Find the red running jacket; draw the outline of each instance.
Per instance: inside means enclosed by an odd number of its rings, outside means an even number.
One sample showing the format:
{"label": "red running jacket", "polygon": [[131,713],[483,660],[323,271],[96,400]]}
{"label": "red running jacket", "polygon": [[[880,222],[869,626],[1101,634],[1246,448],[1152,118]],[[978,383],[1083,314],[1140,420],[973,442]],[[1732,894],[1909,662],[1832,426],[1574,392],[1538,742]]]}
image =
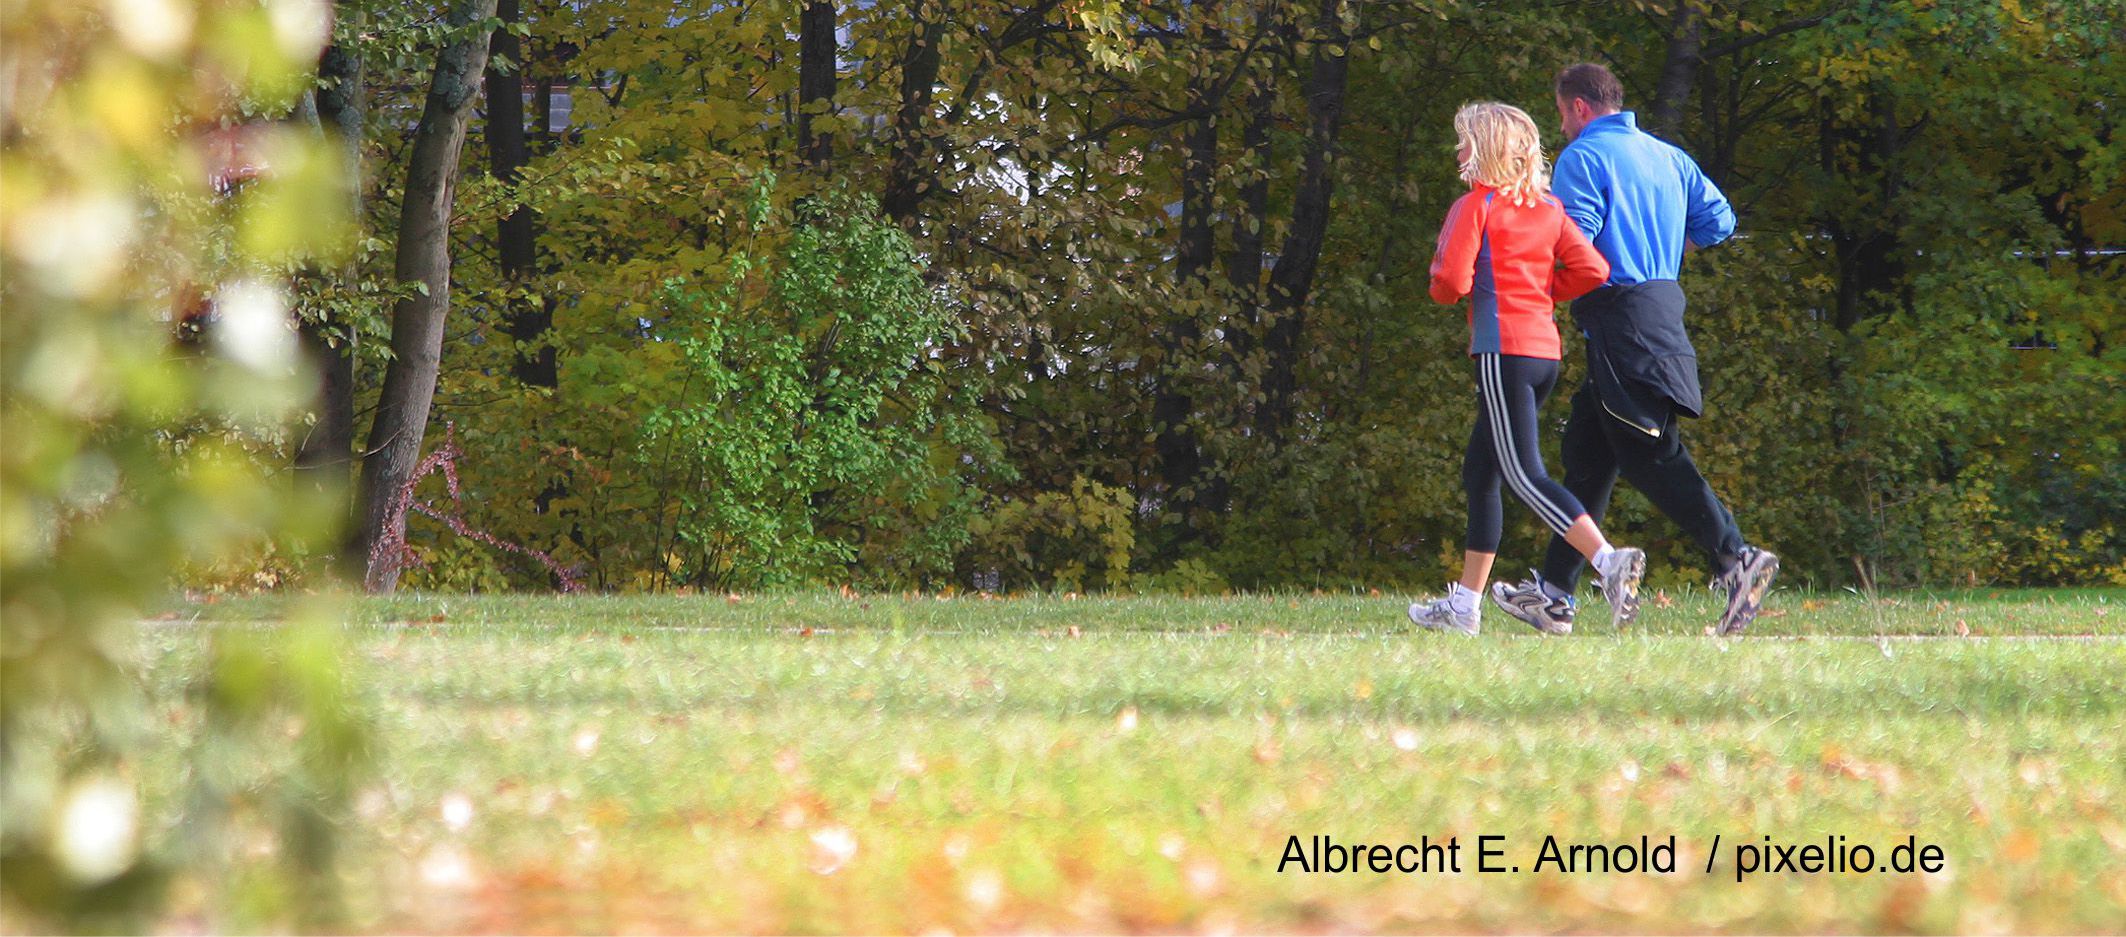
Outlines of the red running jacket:
{"label": "red running jacket", "polygon": [[1555,360],[1561,359],[1561,342],[1554,318],[1556,303],[1571,301],[1601,285],[1609,275],[1609,264],[1565,214],[1557,200],[1546,195],[1535,207],[1518,206],[1489,186],[1477,184],[1453,205],[1440,233],[1430,273],[1430,294],[1435,301],[1450,305],[1469,295],[1470,354],[1497,353]]}

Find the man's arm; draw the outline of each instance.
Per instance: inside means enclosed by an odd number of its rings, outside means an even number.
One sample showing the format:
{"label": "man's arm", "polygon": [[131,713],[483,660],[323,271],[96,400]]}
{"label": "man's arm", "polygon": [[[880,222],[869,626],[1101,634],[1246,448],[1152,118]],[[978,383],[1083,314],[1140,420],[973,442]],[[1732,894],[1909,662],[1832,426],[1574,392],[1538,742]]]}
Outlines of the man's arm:
{"label": "man's arm", "polygon": [[1729,201],[1693,160],[1679,149],[1675,153],[1679,171],[1682,175],[1686,200],[1686,253],[1695,249],[1715,245],[1728,238],[1734,231],[1736,219]]}
{"label": "man's arm", "polygon": [[1550,288],[1551,298],[1554,303],[1571,301],[1600,286],[1609,277],[1610,267],[1607,261],[1582,234],[1577,225],[1568,219],[1560,219],[1558,237],[1553,251],[1562,266],[1553,270]]}
{"label": "man's arm", "polygon": [[1559,155],[1553,171],[1552,192],[1564,209],[1566,215],[1591,242],[1602,233],[1608,193],[1607,177],[1599,162],[1586,147],[1569,147]]}

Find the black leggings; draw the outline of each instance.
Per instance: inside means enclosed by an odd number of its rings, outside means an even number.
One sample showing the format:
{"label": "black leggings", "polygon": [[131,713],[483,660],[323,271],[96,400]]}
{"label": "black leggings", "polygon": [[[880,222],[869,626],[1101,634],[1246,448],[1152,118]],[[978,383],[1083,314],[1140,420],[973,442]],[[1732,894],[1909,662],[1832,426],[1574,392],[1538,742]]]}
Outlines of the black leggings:
{"label": "black leggings", "polygon": [[1496,554],[1502,536],[1503,514],[1500,485],[1502,479],[1555,533],[1562,535],[1585,512],[1579,500],[1547,475],[1538,446],[1539,409],[1554,388],[1560,363],[1556,360],[1488,353],[1473,356],[1478,384],[1478,413],[1463,465],[1463,482],[1468,501],[1467,550]]}

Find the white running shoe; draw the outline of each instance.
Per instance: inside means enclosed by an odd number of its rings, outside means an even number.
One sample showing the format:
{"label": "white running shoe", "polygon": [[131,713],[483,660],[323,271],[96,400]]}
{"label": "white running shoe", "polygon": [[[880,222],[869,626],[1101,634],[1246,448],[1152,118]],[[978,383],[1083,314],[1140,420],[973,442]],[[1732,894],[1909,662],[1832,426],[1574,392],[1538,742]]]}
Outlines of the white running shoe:
{"label": "white running shoe", "polygon": [[1595,565],[1601,579],[1601,591],[1612,611],[1612,626],[1620,628],[1634,619],[1639,607],[1639,589],[1645,570],[1645,555],[1641,549],[1629,547],[1614,547],[1605,563]]}
{"label": "white running shoe", "polygon": [[1473,636],[1480,632],[1479,613],[1473,610],[1466,614],[1456,611],[1448,598],[1443,597],[1429,602],[1413,603],[1408,607],[1408,614],[1412,622],[1421,628],[1439,631],[1450,631]]}

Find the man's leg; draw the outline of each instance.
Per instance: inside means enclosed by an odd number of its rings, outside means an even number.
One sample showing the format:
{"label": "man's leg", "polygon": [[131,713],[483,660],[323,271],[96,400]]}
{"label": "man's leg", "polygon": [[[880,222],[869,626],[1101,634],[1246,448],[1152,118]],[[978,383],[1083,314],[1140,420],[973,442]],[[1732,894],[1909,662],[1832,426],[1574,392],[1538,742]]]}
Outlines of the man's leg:
{"label": "man's leg", "polygon": [[[1597,397],[1593,383],[1585,381],[1575,394],[1562,440],[1563,485],[1580,503],[1589,516],[1599,524],[1604,517],[1619,471],[1617,457],[1602,424],[1616,421],[1606,415]],[[1561,595],[1569,595],[1575,587],[1584,563],[1584,557],[1562,537],[1552,537],[1540,575],[1545,585],[1557,588]]]}
{"label": "man's leg", "polygon": [[1671,413],[1664,421],[1660,437],[1651,437],[1612,419],[1603,428],[1620,473],[1665,515],[1679,525],[1706,554],[1711,571],[1717,575],[1729,569],[1741,555],[1745,545],[1735,520],[1702,475],[1680,437],[1679,420]]}

